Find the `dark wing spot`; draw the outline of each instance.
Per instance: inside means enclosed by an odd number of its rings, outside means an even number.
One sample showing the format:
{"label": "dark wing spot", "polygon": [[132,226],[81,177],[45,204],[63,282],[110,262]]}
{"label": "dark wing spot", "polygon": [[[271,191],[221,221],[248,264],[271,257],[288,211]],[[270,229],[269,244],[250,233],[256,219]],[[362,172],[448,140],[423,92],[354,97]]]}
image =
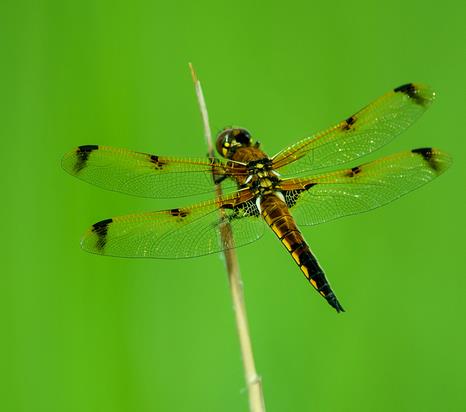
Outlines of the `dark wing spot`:
{"label": "dark wing spot", "polygon": [[108,227],[111,222],[112,224],[112,219],[110,218],[111,219],[106,219],[96,223],[92,226],[92,230],[97,236],[96,248],[100,251],[102,251],[106,245],[107,239]]}
{"label": "dark wing spot", "polygon": [[303,191],[302,189],[297,189],[293,190],[289,190],[281,192],[284,194],[285,202],[288,208],[292,208],[296,203],[299,199],[300,195]]}
{"label": "dark wing spot", "polygon": [[187,216],[188,216],[189,212],[188,211],[176,208],[177,209],[172,209],[169,211],[171,215],[175,217],[179,217],[183,218]]}
{"label": "dark wing spot", "polygon": [[285,202],[288,208],[292,208],[296,203],[299,199],[300,196],[302,192],[306,190],[306,191],[310,189],[318,183],[309,183],[304,186],[304,189],[298,189],[282,191],[283,196],[284,194]]}
{"label": "dark wing spot", "polygon": [[260,212],[254,200],[249,200],[236,205],[231,203],[227,203],[220,205],[220,208],[226,210],[230,210],[233,212],[226,213],[226,220],[229,221],[246,217],[260,217]]}
{"label": "dark wing spot", "polygon": [[342,127],[343,130],[347,131],[351,129],[353,129],[353,125],[355,124],[356,120],[355,116],[352,116],[350,117],[344,121],[344,123]]}
{"label": "dark wing spot", "polygon": [[78,147],[78,151],[85,152],[90,152],[98,149],[98,145],[83,145]]}
{"label": "dark wing spot", "polygon": [[349,170],[347,174],[348,177],[353,177],[360,173],[361,172],[361,168],[358,166],[356,166]]}
{"label": "dark wing spot", "polygon": [[74,173],[78,173],[85,167],[89,157],[90,153],[95,150],[98,150],[98,145],[84,145],[78,147],[76,153],[76,162],[74,166]]}
{"label": "dark wing spot", "polygon": [[428,164],[432,170],[437,171],[435,172],[440,172],[440,167],[438,163],[437,162],[431,147],[427,147],[429,148],[423,148],[413,149],[412,152],[413,153],[421,155]]}
{"label": "dark wing spot", "polygon": [[157,169],[161,170],[166,163],[166,162],[160,160],[158,156],[154,155],[149,155],[149,156],[151,163],[153,163]]}
{"label": "dark wing spot", "polygon": [[422,96],[420,93],[419,89],[412,83],[408,83],[398,87],[394,89],[394,92],[398,92],[403,93],[410,97],[415,103],[420,105],[422,106],[426,106],[429,102],[429,100]]}
{"label": "dark wing spot", "polygon": [[260,212],[257,206],[255,201],[251,200],[244,203],[242,203],[239,207],[241,210],[241,215],[245,216],[258,217],[260,216]]}
{"label": "dark wing spot", "polygon": [[232,218],[253,217],[258,217],[260,216],[260,212],[254,200],[250,200],[245,202],[244,202],[233,208],[234,214],[233,212]]}

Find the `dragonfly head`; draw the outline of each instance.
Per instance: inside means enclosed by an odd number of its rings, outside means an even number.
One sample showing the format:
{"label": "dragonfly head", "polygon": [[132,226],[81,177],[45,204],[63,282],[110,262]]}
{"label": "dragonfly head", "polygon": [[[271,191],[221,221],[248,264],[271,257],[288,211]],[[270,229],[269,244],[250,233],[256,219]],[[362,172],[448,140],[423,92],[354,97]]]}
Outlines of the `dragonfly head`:
{"label": "dragonfly head", "polygon": [[246,129],[242,128],[226,128],[219,133],[217,137],[216,147],[219,154],[226,158],[231,158],[238,148],[245,147],[249,147],[253,145],[253,142],[250,133]]}

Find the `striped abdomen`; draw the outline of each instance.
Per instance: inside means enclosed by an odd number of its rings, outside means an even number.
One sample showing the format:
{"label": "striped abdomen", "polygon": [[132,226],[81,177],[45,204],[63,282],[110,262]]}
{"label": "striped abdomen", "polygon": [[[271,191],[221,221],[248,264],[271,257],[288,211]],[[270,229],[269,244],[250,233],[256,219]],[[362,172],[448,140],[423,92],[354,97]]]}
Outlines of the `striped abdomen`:
{"label": "striped abdomen", "polygon": [[310,250],[307,244],[289,212],[288,208],[285,202],[275,195],[266,195],[261,200],[261,214],[265,220],[286,248],[311,284],[327,301],[338,312],[344,311],[337,299],[316,259]]}

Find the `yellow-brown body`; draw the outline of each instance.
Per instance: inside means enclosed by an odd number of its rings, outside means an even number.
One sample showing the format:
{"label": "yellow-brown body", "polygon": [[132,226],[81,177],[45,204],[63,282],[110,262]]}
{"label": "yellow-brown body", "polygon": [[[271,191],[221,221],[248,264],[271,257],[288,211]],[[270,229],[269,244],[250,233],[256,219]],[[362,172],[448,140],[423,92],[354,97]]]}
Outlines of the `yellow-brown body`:
{"label": "yellow-brown body", "polygon": [[[238,169],[242,168],[245,172],[234,177],[239,187],[247,187],[253,190],[256,196],[256,204],[263,218],[283,244],[312,286],[327,300],[329,304],[339,312],[344,310],[332,290],[323,272],[296,224],[290,212],[283,195],[280,190],[280,175],[270,168],[271,162],[267,155],[260,149],[258,143],[252,145],[250,140],[248,145],[243,142],[235,145],[235,141],[227,134],[228,139],[221,140],[222,133],[216,146],[221,154],[237,164]],[[228,144],[226,147],[221,145],[226,140]],[[236,131],[241,129],[228,129]]]}

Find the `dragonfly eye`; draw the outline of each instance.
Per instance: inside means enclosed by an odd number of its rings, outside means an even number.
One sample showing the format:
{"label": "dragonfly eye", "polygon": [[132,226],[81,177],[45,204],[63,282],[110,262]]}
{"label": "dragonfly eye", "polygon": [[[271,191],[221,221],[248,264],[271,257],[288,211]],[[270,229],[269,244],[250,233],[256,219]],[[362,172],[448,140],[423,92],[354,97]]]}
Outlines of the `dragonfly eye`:
{"label": "dragonfly eye", "polygon": [[232,133],[236,142],[240,144],[242,146],[251,146],[252,142],[251,136],[249,132],[245,129],[243,129],[237,128],[239,129],[234,129]]}
{"label": "dragonfly eye", "polygon": [[218,134],[216,144],[216,148],[219,154],[220,154],[225,157],[227,157],[227,153],[231,145],[231,139],[230,135],[231,129],[226,129],[224,130]]}
{"label": "dragonfly eye", "polygon": [[223,156],[227,158],[231,157],[236,150],[240,147],[248,147],[252,145],[252,139],[250,133],[246,129],[240,128],[227,128],[218,134],[216,145],[217,151]]}

